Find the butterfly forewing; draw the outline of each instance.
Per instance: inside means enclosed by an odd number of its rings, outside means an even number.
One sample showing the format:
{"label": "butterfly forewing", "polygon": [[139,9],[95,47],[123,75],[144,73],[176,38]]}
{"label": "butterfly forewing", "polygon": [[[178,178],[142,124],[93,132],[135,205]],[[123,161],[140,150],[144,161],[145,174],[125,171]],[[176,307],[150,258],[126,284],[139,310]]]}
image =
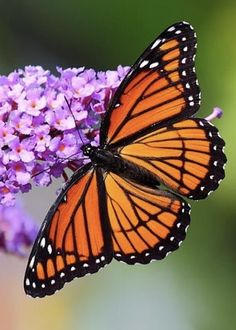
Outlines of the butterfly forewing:
{"label": "butterfly forewing", "polygon": [[52,294],[63,286],[65,282],[69,282],[75,277],[80,277],[90,273],[96,272],[103,266],[111,261],[113,252],[108,219],[104,202],[105,198],[104,183],[99,169],[95,170],[89,165],[76,172],[61,193],[46,217],[30,256],[29,262],[25,276],[25,292],[34,297],[38,296],[41,297]]}
{"label": "butterfly forewing", "polygon": [[171,122],[190,116],[198,110],[200,99],[200,92],[196,78],[194,64],[194,59],[196,44],[196,39],[195,34],[191,26],[187,23],[180,22],[174,25],[166,30],[150,45],[133,66],[118,89],[105,116],[101,130],[101,145],[110,148],[119,145],[125,144],[132,140],[134,136],[145,133],[143,131],[167,125]]}

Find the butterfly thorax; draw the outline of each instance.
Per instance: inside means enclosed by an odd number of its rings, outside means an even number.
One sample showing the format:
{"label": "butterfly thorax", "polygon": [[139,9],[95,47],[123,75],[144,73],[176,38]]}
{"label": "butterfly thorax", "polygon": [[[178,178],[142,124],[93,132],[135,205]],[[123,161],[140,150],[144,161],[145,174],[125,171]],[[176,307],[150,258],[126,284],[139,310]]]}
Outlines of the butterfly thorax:
{"label": "butterfly thorax", "polygon": [[133,163],[120,157],[117,153],[98,147],[93,146],[89,144],[81,146],[81,149],[84,155],[89,157],[92,163],[95,167],[99,167],[106,171],[115,173],[133,181],[137,183],[151,187],[155,187],[160,184],[156,177],[146,169],[136,165]]}
{"label": "butterfly thorax", "polygon": [[113,170],[115,167],[117,170],[121,170],[121,171],[125,169],[125,165],[121,158],[118,155],[114,154],[110,151],[103,149],[102,148],[93,146],[89,144],[86,144],[81,147],[82,153],[83,151],[84,156],[88,156],[93,164],[93,165],[104,168],[104,169]]}

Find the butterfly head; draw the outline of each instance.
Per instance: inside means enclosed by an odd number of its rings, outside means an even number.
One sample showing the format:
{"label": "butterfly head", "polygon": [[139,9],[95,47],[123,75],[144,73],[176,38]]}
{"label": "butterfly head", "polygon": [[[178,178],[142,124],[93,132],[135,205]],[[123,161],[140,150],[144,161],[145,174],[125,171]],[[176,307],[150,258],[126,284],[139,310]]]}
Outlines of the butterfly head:
{"label": "butterfly head", "polygon": [[86,144],[81,146],[81,151],[82,151],[84,156],[88,156],[90,159],[92,155],[93,155],[97,148],[93,146],[90,144]]}

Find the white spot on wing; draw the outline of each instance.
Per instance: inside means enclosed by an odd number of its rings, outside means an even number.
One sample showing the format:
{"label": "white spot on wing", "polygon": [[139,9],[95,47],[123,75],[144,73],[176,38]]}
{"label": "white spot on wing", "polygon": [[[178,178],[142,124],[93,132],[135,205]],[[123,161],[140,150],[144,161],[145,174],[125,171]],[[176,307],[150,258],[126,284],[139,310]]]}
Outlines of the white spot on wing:
{"label": "white spot on wing", "polygon": [[185,86],[187,86],[185,87],[189,89],[190,88],[190,84],[188,83],[187,82]]}
{"label": "white spot on wing", "polygon": [[157,47],[161,41],[160,39],[157,39],[153,44],[151,47],[151,49],[153,49]]}
{"label": "white spot on wing", "polygon": [[49,254],[53,253],[52,252],[52,246],[49,244],[47,248]]}
{"label": "white spot on wing", "polygon": [[149,62],[148,60],[145,60],[141,62],[140,67],[141,68],[145,67]]}
{"label": "white spot on wing", "polygon": [[35,258],[35,256],[33,256],[30,262],[29,267],[32,268],[34,264]]}
{"label": "white spot on wing", "polygon": [[46,243],[45,237],[44,236],[41,240],[40,245],[43,249],[44,248]]}
{"label": "white spot on wing", "polygon": [[159,62],[155,62],[151,64],[150,64],[149,68],[154,68],[158,66],[159,64]]}

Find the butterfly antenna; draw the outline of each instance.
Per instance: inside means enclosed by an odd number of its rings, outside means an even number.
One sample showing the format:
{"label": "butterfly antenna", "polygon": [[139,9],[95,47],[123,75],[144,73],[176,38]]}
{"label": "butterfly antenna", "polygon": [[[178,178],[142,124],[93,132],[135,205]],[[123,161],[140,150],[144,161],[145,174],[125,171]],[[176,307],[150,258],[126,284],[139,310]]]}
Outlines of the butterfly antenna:
{"label": "butterfly antenna", "polygon": [[66,97],[65,95],[64,97],[66,102],[69,110],[74,120],[75,126],[80,139],[83,145],[85,145],[84,141],[80,132],[78,125],[77,125],[75,117],[71,108],[71,105],[72,101],[69,102],[67,98]]}
{"label": "butterfly antenna", "polygon": [[[31,174],[31,179],[39,175],[52,169],[53,165],[51,167],[49,164],[49,166],[39,171],[32,175]],[[69,160],[73,156],[78,154],[78,152],[75,153],[65,158],[58,158],[59,160],[58,164],[59,163],[63,164],[64,162]],[[79,167],[75,165],[74,165],[73,162],[67,166],[73,171],[74,171]],[[87,157],[83,157],[78,160],[82,160],[81,161],[87,160]]]}

